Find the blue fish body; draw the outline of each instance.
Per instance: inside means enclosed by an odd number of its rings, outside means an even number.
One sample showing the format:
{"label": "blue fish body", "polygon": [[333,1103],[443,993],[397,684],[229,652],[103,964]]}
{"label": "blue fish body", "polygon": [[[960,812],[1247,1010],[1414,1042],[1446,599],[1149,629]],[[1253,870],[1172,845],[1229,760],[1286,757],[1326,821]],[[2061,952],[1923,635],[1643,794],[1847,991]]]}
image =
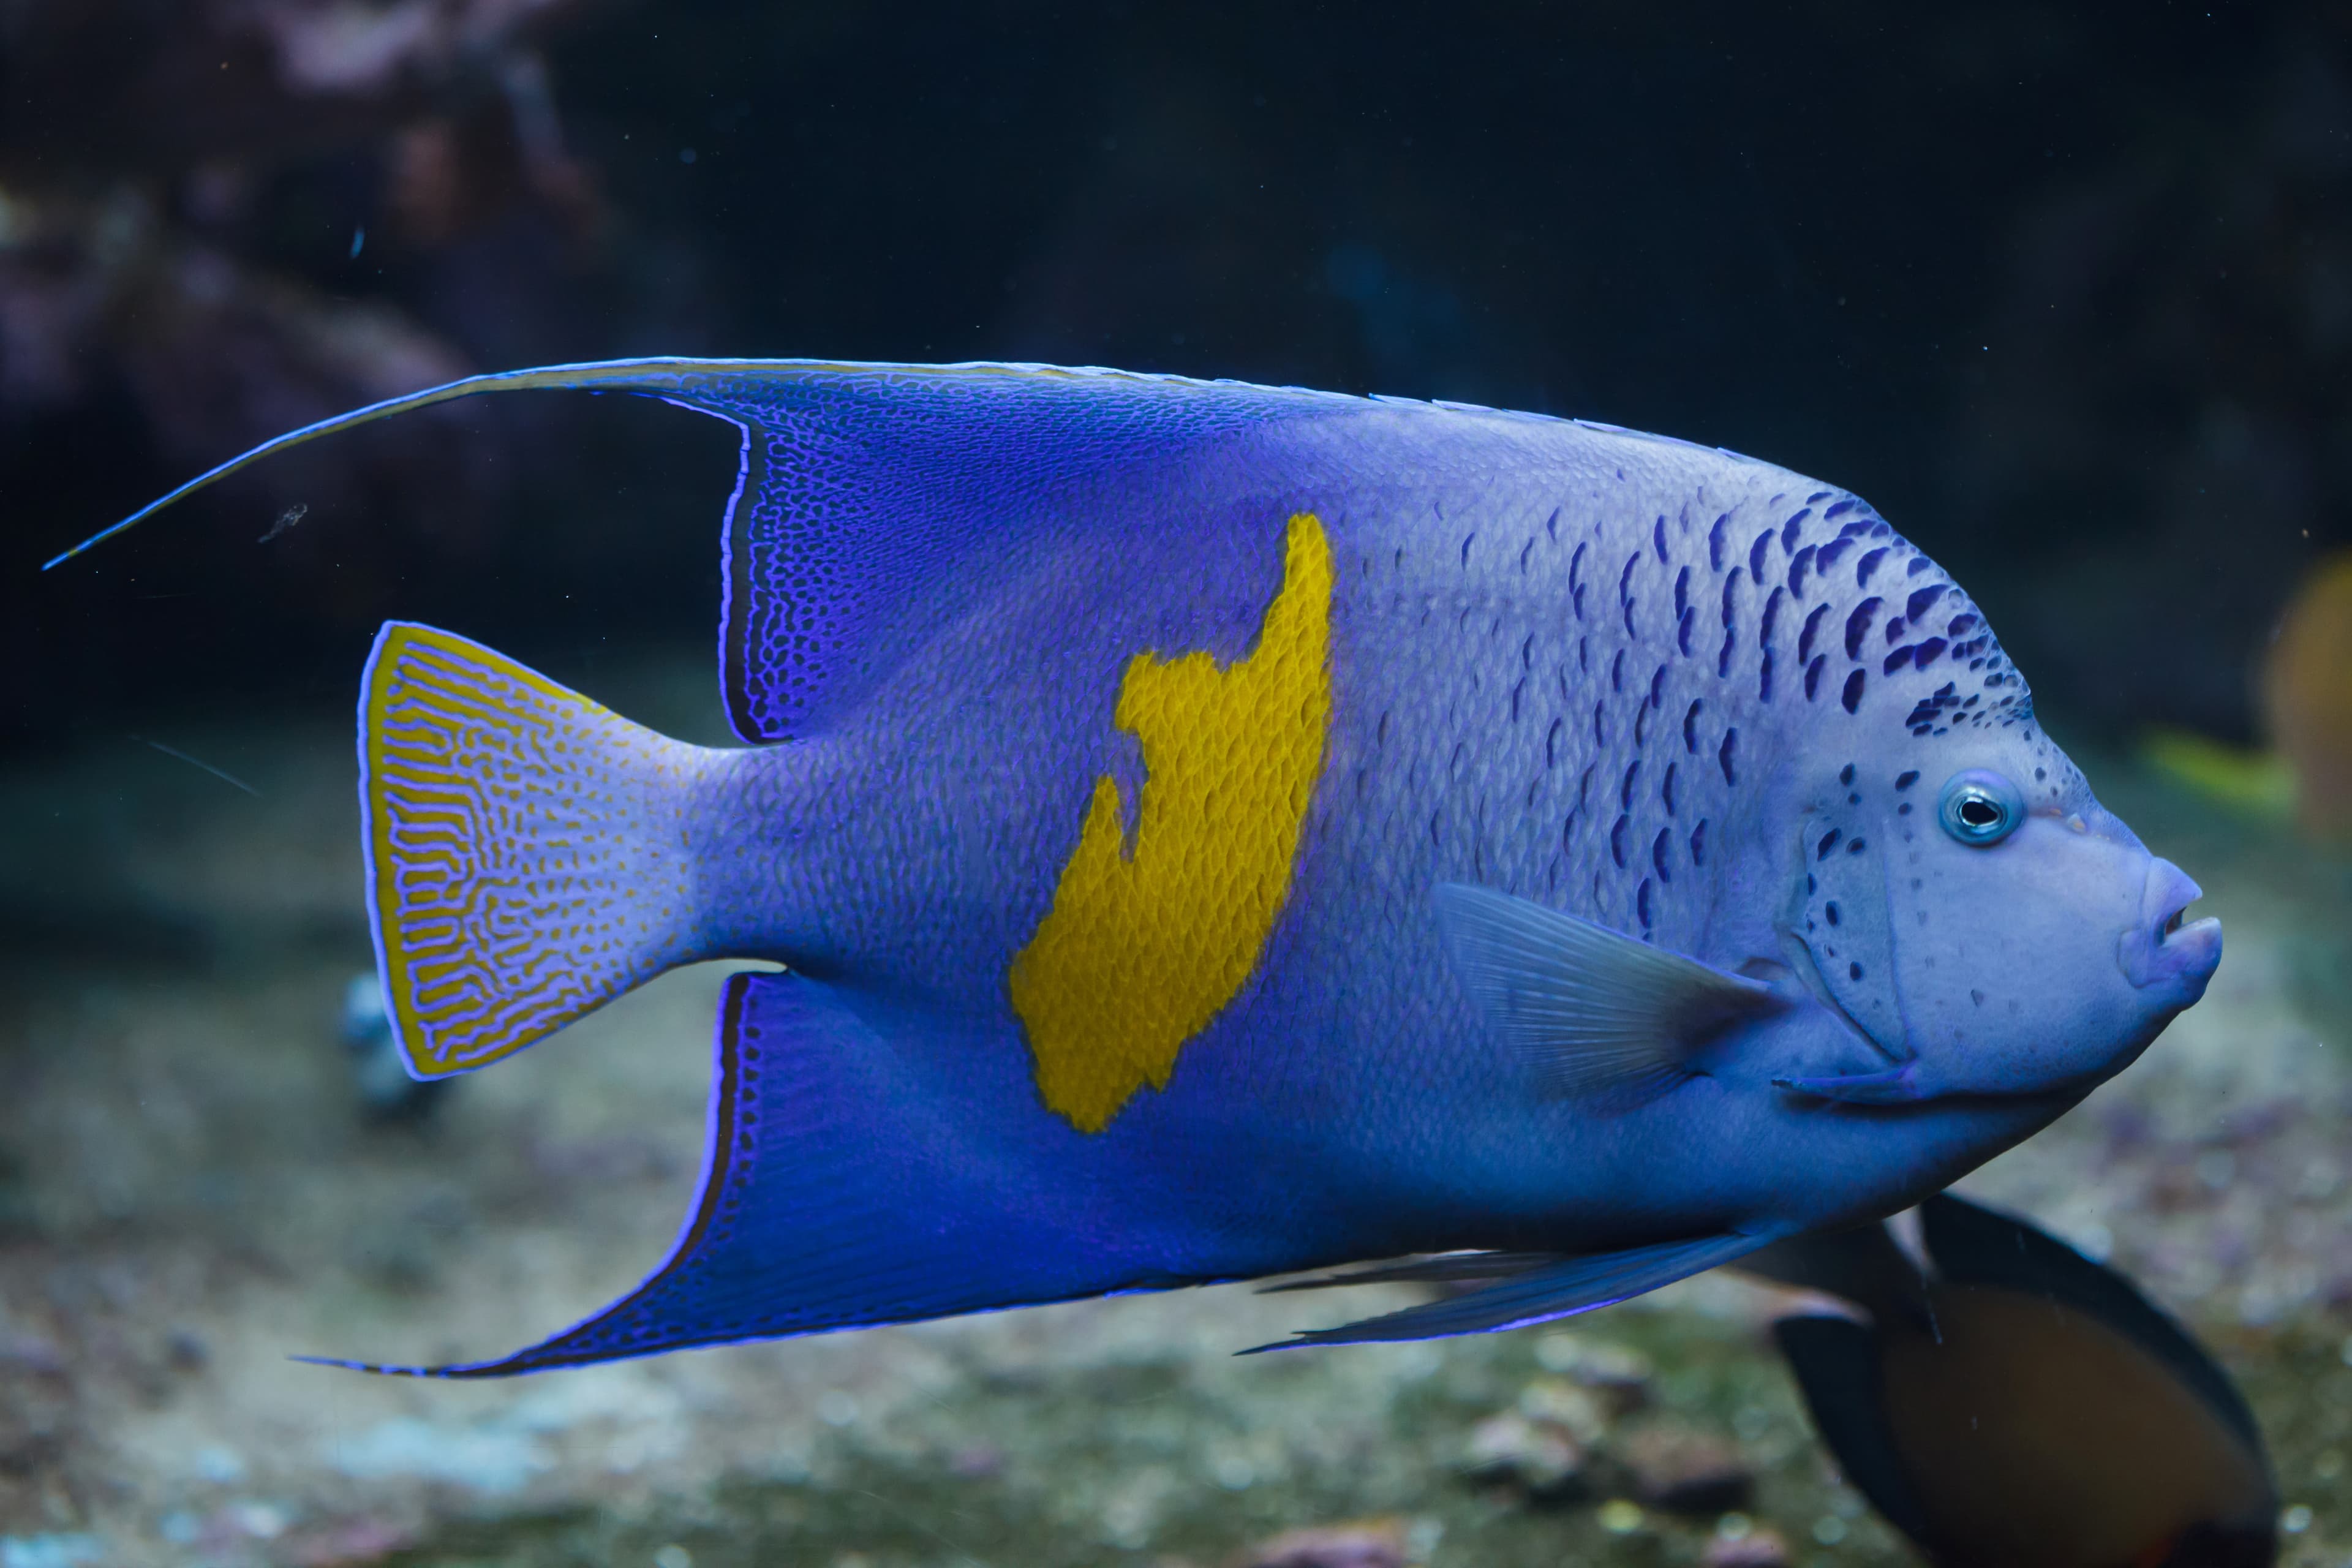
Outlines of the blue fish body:
{"label": "blue fish body", "polygon": [[720,684],[741,749],[698,749],[655,736],[462,637],[395,622],[378,638],[360,706],[371,898],[390,1012],[419,1077],[482,1066],[677,963],[739,956],[788,966],[730,982],[718,1033],[710,1151],[698,1203],[672,1255],[636,1293],[531,1351],[456,1371],[482,1373],[1419,1253],[1479,1252],[1489,1290],[1310,1339],[1410,1337],[1528,1322],[1629,1296],[1781,1237],[1892,1213],[2039,1128],[2146,1047],[2219,963],[2219,928],[2179,921],[2196,888],[2097,805],[1960,589],[1855,497],[1740,456],[1604,426],[1470,408],[1048,368],[652,360],[482,377],[317,426],[247,455],[449,395],[527,385],[638,390],[736,422],[743,471],[726,521]]}

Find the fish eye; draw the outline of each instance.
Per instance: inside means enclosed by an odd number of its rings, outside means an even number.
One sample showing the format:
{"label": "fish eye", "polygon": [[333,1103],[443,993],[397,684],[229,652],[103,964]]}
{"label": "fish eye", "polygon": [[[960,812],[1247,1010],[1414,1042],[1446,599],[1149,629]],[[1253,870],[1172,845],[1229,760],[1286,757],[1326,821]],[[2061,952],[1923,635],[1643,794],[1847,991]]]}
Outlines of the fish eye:
{"label": "fish eye", "polygon": [[2016,787],[1997,773],[1973,770],[1955,774],[1942,789],[1937,812],[1944,829],[1956,840],[1972,847],[1988,847],[2006,837],[2024,816],[2023,802]]}

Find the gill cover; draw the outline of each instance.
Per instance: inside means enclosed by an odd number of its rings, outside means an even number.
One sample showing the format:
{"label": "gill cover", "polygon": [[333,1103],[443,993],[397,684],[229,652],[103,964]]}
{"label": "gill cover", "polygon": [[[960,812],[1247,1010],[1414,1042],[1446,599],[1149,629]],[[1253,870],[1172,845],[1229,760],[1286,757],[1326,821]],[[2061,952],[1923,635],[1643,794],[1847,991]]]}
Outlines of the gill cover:
{"label": "gill cover", "polygon": [[1795,868],[1780,927],[1787,956],[1823,999],[1830,1002],[1892,1062],[1907,1062],[1913,1055],[1896,987],[1895,947],[1886,847],[1876,841],[1864,784],[1850,766],[1843,771],[1835,805],[1806,816],[1799,826]]}

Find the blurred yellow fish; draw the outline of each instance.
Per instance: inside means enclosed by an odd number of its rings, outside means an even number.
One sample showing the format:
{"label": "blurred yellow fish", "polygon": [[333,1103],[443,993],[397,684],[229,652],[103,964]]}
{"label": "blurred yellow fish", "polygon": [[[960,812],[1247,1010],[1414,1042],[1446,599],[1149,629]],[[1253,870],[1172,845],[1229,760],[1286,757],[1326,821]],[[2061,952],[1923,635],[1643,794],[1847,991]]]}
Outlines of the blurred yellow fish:
{"label": "blurred yellow fish", "polygon": [[2352,550],[2323,559],[2284,612],[2262,674],[2262,693],[2266,720],[2274,744],[2294,773],[2297,820],[2314,837],[2352,839]]}

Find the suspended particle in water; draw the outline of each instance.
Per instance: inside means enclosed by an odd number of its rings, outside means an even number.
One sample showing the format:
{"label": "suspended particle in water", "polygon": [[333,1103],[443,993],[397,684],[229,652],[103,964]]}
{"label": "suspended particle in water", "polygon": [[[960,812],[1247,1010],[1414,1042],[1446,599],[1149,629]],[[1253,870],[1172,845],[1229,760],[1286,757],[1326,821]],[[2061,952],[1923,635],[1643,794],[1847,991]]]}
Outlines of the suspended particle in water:
{"label": "suspended particle in water", "polygon": [[261,536],[257,542],[266,543],[271,542],[300,522],[308,513],[308,503],[295,503],[281,512],[268,532]]}

